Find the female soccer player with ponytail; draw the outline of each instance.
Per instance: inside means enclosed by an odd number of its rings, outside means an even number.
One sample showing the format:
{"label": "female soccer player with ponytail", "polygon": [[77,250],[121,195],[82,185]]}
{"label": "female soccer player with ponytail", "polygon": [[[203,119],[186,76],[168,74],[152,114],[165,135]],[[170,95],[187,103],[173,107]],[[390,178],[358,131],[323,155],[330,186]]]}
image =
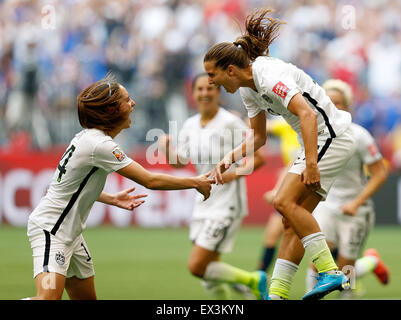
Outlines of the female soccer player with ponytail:
{"label": "female soccer player with ponytail", "polygon": [[309,76],[294,65],[269,56],[269,47],[277,35],[282,22],[265,16],[272,10],[261,10],[247,17],[245,33],[233,43],[225,42],[214,45],[204,56],[204,65],[210,83],[223,86],[227,92],[233,93],[240,89],[240,93],[247,111],[254,134],[233,150],[227,154],[211,173],[217,183],[224,183],[222,173],[235,162],[258,149],[266,143],[266,116],[264,110],[275,115],[281,115],[297,133],[301,148],[295,161],[285,177],[274,199],[274,207],[283,216],[284,230],[283,237],[272,276],[269,293],[271,299],[288,299],[291,283],[304,253],[313,261],[319,273],[318,281],[315,287],[302,298],[305,299],[319,299],[330,292],[349,285],[349,280],[338,268],[327,246],[324,235],[311,213],[318,203],[325,198],[336,176],[346,164],[355,149],[355,142],[350,130],[351,117],[349,113],[337,109],[321,87]]}

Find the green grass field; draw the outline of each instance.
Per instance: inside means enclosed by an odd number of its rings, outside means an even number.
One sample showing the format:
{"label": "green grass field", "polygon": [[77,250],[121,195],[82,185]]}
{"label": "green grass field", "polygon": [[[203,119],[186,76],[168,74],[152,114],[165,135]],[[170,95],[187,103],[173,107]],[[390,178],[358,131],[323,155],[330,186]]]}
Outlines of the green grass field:
{"label": "green grass field", "polygon": [[[84,231],[84,235],[95,263],[97,295],[99,299],[144,300],[200,300],[209,299],[200,284],[199,280],[190,275],[186,268],[187,258],[191,249],[191,244],[188,239],[188,232],[187,228],[175,229],[152,229],[101,227]],[[0,229],[0,299],[18,299],[36,294],[32,277],[32,255],[25,228],[16,228],[2,225]],[[391,272],[390,283],[386,286],[381,285],[372,273],[361,279],[366,292],[362,299],[401,299],[401,226],[378,226],[370,234],[366,248],[373,247],[379,250],[383,259],[390,268]],[[260,252],[263,229],[259,227],[244,227],[239,233],[234,250],[231,254],[223,256],[223,260],[239,267],[250,270],[255,269]],[[306,261],[303,261],[296,276],[290,299],[300,299],[304,293]],[[326,298],[331,299],[337,298],[337,293],[332,293]],[[65,293],[64,299],[68,299]],[[241,296],[235,296],[238,300]]]}

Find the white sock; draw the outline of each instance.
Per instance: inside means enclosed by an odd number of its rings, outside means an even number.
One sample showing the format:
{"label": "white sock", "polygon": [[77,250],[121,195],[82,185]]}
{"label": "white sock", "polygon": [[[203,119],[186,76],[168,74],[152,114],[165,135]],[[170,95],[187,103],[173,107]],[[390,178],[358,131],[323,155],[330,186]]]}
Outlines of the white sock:
{"label": "white sock", "polygon": [[309,235],[301,239],[302,242],[305,249],[305,253],[308,259],[310,259],[315,266],[319,273],[323,272],[332,273],[336,272],[338,268],[335,262],[329,249],[323,233],[322,232],[318,232]]}
{"label": "white sock", "polygon": [[231,300],[232,298],[230,289],[228,284],[227,283],[223,283],[216,281],[208,281],[202,280],[201,283],[205,289],[208,294],[213,298],[217,300]]}
{"label": "white sock", "polygon": [[324,232],[317,232],[304,237],[301,240],[304,247],[307,252],[308,256],[310,257],[314,256],[319,253],[322,249],[320,244],[323,239],[325,242],[325,237],[323,233]]}
{"label": "white sock", "polygon": [[294,277],[298,269],[298,265],[290,261],[283,259],[277,259],[274,268],[273,273],[271,279],[271,283],[269,291],[270,293],[269,297],[273,299],[279,296],[283,298],[288,299],[290,290],[292,283]]}
{"label": "white sock", "polygon": [[318,275],[318,273],[314,271],[311,267],[309,267],[306,272],[306,292],[307,292],[311,291],[317,282],[316,278]]}
{"label": "white sock", "polygon": [[363,276],[368,273],[372,272],[376,267],[378,263],[378,261],[377,257],[373,256],[365,256],[355,261],[355,274],[356,278],[359,278]]}

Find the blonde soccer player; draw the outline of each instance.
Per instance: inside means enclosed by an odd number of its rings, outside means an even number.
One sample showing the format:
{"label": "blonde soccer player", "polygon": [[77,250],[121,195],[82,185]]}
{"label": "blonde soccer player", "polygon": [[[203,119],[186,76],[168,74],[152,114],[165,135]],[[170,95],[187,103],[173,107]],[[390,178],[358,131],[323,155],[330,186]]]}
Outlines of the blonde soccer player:
{"label": "blonde soccer player", "polygon": [[[248,212],[245,179],[244,174],[250,173],[264,164],[264,158],[260,151],[254,154],[242,166],[224,173],[225,184],[213,187],[210,197],[205,203],[200,197],[196,197],[190,225],[190,239],[193,244],[188,263],[188,268],[192,275],[201,278],[205,288],[210,295],[218,299],[231,299],[230,285],[240,284],[247,286],[258,299],[267,298],[267,281],[265,272],[249,272],[221,261],[221,254],[232,252],[235,239],[244,217]],[[190,161],[195,167],[198,174],[204,174],[212,170],[224,155],[224,152],[241,143],[248,129],[247,125],[236,115],[219,106],[220,98],[220,88],[209,84],[207,74],[199,74],[193,79],[192,93],[199,112],[186,120],[179,134],[179,138],[176,147],[171,143],[171,139],[168,135],[159,137],[159,146],[169,160],[170,164],[178,168],[185,167]]]}
{"label": "blonde soccer player", "polygon": [[273,272],[269,292],[271,299],[287,299],[294,276],[305,253],[314,263],[320,276],[316,286],[302,298],[305,299],[318,299],[335,290],[349,286],[349,280],[338,268],[327,245],[325,237],[311,213],[320,201],[325,198],[335,178],[345,165],[354,151],[356,143],[350,129],[351,115],[336,108],[324,91],[310,76],[294,65],[269,56],[269,47],[278,34],[281,22],[266,15],[272,10],[260,10],[247,17],[244,34],[232,42],[219,43],[210,48],[204,57],[204,66],[211,84],[223,86],[227,92],[234,93],[239,89],[254,133],[242,144],[228,153],[210,174],[219,183],[224,183],[222,173],[234,163],[252,151],[258,149],[266,143],[266,112],[283,117],[297,133],[301,148],[294,163],[283,180],[274,200],[274,207],[284,218],[284,230],[282,240]]}
{"label": "blonde soccer player", "polygon": [[[313,214],[326,237],[329,247],[337,250],[337,263],[340,269],[346,267],[348,272],[358,278],[370,272],[374,272],[382,284],[387,284],[389,279],[389,270],[382,261],[376,249],[368,249],[361,258],[362,250],[370,231],[374,224],[375,216],[373,201],[370,199],[386,180],[387,176],[387,170],[382,156],[371,134],[365,128],[353,122],[350,127],[355,138],[358,142],[356,151],[345,167],[337,177],[325,201],[320,203],[315,209]],[[322,85],[327,94],[338,109],[349,112],[352,104],[352,89],[348,84],[338,79],[329,79]],[[312,266],[308,269],[306,282],[308,291],[315,285],[317,275]],[[365,164],[371,177],[367,180],[364,170]]]}
{"label": "blonde soccer player", "polygon": [[55,171],[46,195],[41,199],[39,204],[29,216],[27,232],[33,253],[33,274],[37,291],[36,296],[30,299],[61,299],[65,288],[71,299],[96,299],[93,259],[82,234],[89,213],[95,200],[129,210],[133,210],[144,202],[143,195],[129,195],[133,188],[112,195],[102,191],[108,174],[115,172],[149,189],[172,190],[196,188],[206,200],[210,195],[211,182],[206,175],[185,178],[150,172],[126,155],[114,139],[122,130],[130,127],[131,123],[130,115],[134,109],[135,103],[125,88],[110,75],[90,85],[79,94],[77,100],[79,122],[83,128],[71,141]]}

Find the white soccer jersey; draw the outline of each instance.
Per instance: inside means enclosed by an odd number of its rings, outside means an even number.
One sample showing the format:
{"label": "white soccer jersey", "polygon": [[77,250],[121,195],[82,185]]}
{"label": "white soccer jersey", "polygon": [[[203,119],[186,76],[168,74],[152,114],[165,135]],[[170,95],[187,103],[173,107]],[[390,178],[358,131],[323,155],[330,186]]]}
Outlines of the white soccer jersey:
{"label": "white soccer jersey", "polygon": [[319,86],[310,76],[295,66],[273,57],[260,56],[253,62],[252,67],[253,79],[258,92],[248,88],[240,88],[240,93],[248,113],[249,118],[255,117],[260,111],[264,110],[273,115],[281,115],[297,133],[299,143],[303,146],[302,137],[299,118],[287,109],[291,98],[298,93],[302,95],[312,108],[318,114],[318,139],[321,141],[341,135],[347,128],[351,122],[351,114],[337,109],[325,93],[324,89]]}
{"label": "white soccer jersey", "polygon": [[345,167],[336,178],[327,196],[326,202],[331,203],[338,206],[354,199],[363,189],[366,183],[366,178],[363,169],[364,164],[369,165],[383,158],[378,149],[374,140],[370,133],[364,128],[356,124],[352,123],[350,127],[357,143],[356,147],[356,151]]}
{"label": "white soccer jersey", "polygon": [[[53,176],[47,193],[41,200],[39,204],[31,214],[29,218],[29,223],[49,232],[61,240],[70,243],[83,231],[89,213],[94,203],[99,197],[102,191],[108,174],[121,169],[133,162],[111,138],[98,129],[86,129],[75,135],[64,154]],[[28,228],[28,236],[30,231]]]}
{"label": "white soccer jersey", "polygon": [[[186,120],[181,131],[180,130],[177,149],[181,161],[186,163],[190,160],[195,166],[198,174],[203,174],[213,170],[219,161],[230,151],[242,142],[248,128],[244,122],[238,117],[229,112],[221,107],[218,112],[212,120],[202,129],[200,123],[201,115],[197,114]],[[248,213],[247,204],[246,187],[244,178],[240,178],[222,185],[212,185],[210,197],[204,202],[202,194],[197,194],[192,218],[197,219],[219,217],[239,217],[244,216]],[[235,171],[235,165],[229,169]]]}

